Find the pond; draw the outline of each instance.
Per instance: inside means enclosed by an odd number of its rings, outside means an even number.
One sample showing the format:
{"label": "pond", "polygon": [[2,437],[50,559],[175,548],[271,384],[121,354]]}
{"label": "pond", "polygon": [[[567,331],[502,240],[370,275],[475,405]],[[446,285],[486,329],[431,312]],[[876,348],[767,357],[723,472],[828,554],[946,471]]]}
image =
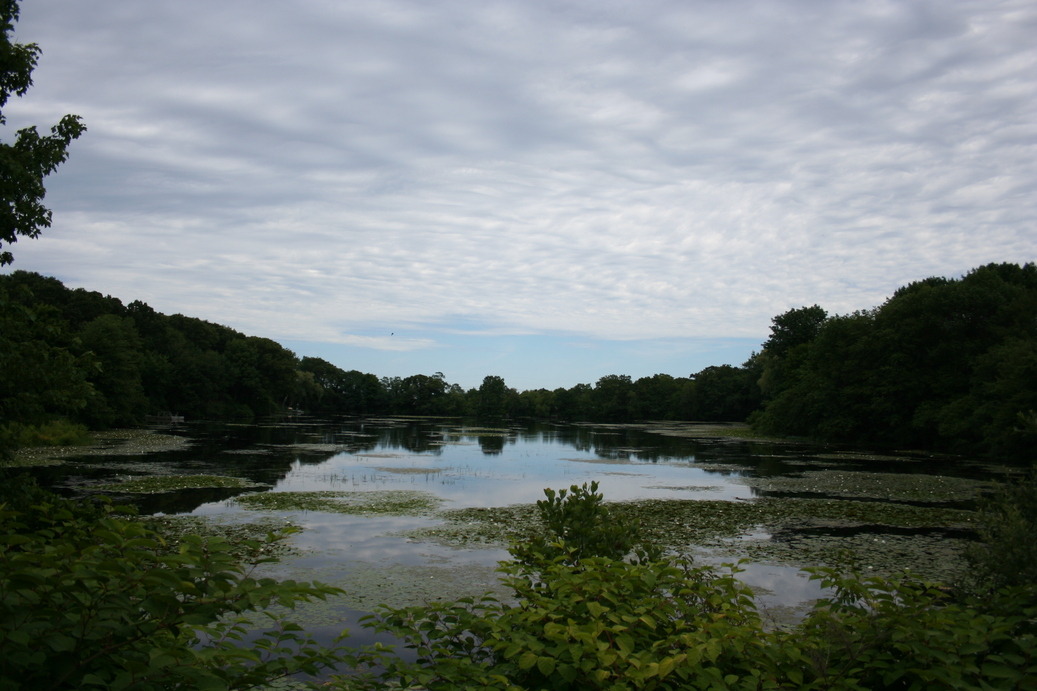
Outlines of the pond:
{"label": "pond", "polygon": [[449,419],[410,418],[324,419],[292,418],[255,424],[188,424],[143,435],[111,435],[102,447],[34,470],[43,483],[66,493],[103,492],[136,504],[144,514],[221,526],[292,524],[303,529],[291,538],[289,555],[271,571],[274,575],[329,583],[347,590],[345,601],[304,611],[310,630],[326,629],[329,636],[379,603],[397,606],[498,590],[494,566],[505,557],[508,531],[528,526],[543,490],[597,481],[605,499],[627,514],[639,518],[654,538],[707,564],[744,560],[740,577],[758,591],[757,603],[779,624],[822,593],[800,568],[818,565],[836,565],[883,573],[908,567],[924,578],[951,580],[963,569],[961,550],[975,534],[975,503],[1005,471],[962,460],[907,453],[887,455],[743,438],[739,427],[685,423],[649,423],[634,425],[536,424],[491,428]]}

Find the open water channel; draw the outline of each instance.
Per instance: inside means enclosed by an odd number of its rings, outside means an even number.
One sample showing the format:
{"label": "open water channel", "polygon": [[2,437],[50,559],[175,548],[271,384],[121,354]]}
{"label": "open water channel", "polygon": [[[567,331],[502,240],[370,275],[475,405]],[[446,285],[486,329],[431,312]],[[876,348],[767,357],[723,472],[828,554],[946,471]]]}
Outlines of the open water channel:
{"label": "open water channel", "polygon": [[495,564],[506,557],[506,532],[520,525],[545,490],[597,481],[606,501],[638,504],[642,520],[671,546],[710,564],[745,559],[740,577],[757,590],[757,602],[779,622],[823,593],[800,567],[851,562],[854,568],[883,572],[909,565],[925,577],[953,579],[962,548],[974,535],[975,501],[992,487],[993,469],[959,459],[939,459],[920,454],[878,455],[849,450],[725,437],[723,427],[678,423],[609,426],[536,424],[499,428],[478,427],[459,420],[399,418],[329,420],[292,418],[257,424],[190,424],[154,431],[143,443],[114,436],[105,447],[36,471],[44,483],[67,493],[101,491],[135,503],[142,513],[228,526],[289,523],[303,529],[290,539],[291,552],[272,571],[273,575],[331,583],[348,591],[343,602],[302,613],[311,629],[334,633],[381,602],[396,606],[477,594],[497,588]]}

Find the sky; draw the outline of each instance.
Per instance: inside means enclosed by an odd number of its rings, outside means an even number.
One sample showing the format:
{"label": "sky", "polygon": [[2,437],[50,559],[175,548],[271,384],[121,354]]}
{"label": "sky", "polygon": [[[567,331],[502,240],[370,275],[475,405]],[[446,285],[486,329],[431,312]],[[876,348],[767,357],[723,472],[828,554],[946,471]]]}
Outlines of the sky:
{"label": "sky", "polygon": [[38,43],[43,50],[30,92],[5,106],[4,142],[23,125],[47,129],[66,113],[80,114],[88,129],[47,185],[53,224],[39,239],[15,243],[13,270],[35,271],[80,287],[275,340],[296,353],[382,376],[443,373],[447,381],[469,389],[494,374],[519,390],[574,386],[611,374],[687,376],[710,365],[741,365],[767,338],[774,315],[817,303],[834,315],[876,307],[902,285],[931,276],[957,277],[984,263],[1037,261],[1037,3],[1032,0],[729,0],[292,0],[179,0],[175,2],[24,0],[14,40]]}

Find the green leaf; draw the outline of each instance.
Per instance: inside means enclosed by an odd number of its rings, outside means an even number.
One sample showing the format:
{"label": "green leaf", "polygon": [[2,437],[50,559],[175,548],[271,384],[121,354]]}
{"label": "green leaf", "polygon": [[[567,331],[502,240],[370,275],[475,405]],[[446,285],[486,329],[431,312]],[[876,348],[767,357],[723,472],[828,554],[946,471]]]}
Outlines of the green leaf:
{"label": "green leaf", "polygon": [[998,663],[987,663],[982,666],[982,672],[985,677],[989,677],[1003,679],[1018,679],[1022,676],[1018,670]]}

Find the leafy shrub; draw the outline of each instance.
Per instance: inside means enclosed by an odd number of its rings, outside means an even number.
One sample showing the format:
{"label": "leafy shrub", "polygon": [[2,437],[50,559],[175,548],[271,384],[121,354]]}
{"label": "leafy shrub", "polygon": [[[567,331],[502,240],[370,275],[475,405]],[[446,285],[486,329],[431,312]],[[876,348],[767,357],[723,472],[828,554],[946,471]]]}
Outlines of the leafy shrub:
{"label": "leafy shrub", "polygon": [[316,674],[347,659],[341,650],[320,648],[295,625],[277,616],[264,615],[272,626],[245,645],[242,639],[255,634],[245,617],[275,603],[287,606],[340,592],[324,585],[253,578],[253,567],[271,560],[266,554],[284,533],[235,545],[223,540],[188,536],[174,547],[141,524],[108,513],[99,517],[80,512],[74,503],[54,498],[23,511],[0,504],[0,688],[16,691],[20,689],[243,689],[296,673]]}
{"label": "leafy shrub", "polygon": [[955,600],[942,588],[910,579],[845,576],[829,568],[812,571],[833,596],[818,602],[803,622],[791,631],[765,629],[756,611],[751,591],[736,579],[737,567],[720,570],[697,566],[684,557],[665,558],[649,549],[631,561],[623,559],[633,546],[612,534],[616,526],[593,485],[561,492],[545,491],[548,499],[538,505],[546,532],[529,542],[512,544],[514,560],[499,567],[514,597],[506,602],[487,596],[399,609],[383,607],[365,625],[396,636],[417,653],[416,661],[403,660],[379,645],[359,657],[369,670],[363,675],[337,679],[345,688],[500,689],[878,689],[1032,688],[1037,677],[1037,605],[1026,588],[1002,589],[999,609],[977,600]]}
{"label": "leafy shrub", "polygon": [[[515,563],[504,568],[519,601],[516,606],[489,598],[398,609],[384,609],[371,625],[401,637],[419,653],[414,664],[388,656],[372,658],[400,683],[431,689],[478,688],[567,689],[611,689],[724,688],[737,683],[755,688],[774,672],[766,662],[762,625],[746,588],[731,574],[720,574],[684,561],[630,563],[602,557],[587,557],[573,570],[566,557],[558,557],[537,576],[543,586],[531,586],[526,567]],[[379,688],[377,679],[367,688]]]}
{"label": "leafy shrub", "polygon": [[[1023,479],[1003,484],[999,491],[985,501],[980,509],[981,541],[973,545],[966,554],[971,566],[971,587],[981,593],[991,593],[1005,587],[1022,586],[1037,588],[1037,543],[1033,540],[1037,532],[1037,471],[1032,470]],[[1033,594],[1037,600],[1037,589]]]}
{"label": "leafy shrub", "polygon": [[1037,677],[1037,603],[1027,599],[1024,591],[1003,591],[1001,596],[1014,602],[1009,611],[997,613],[974,601],[955,601],[944,589],[903,576],[896,578],[842,576],[830,569],[817,569],[814,573],[835,595],[819,603],[798,630],[799,654],[810,661],[809,671],[816,688],[887,689],[953,689],[963,688],[1006,689],[1033,688]]}
{"label": "leafy shrub", "polygon": [[632,520],[620,518],[604,504],[604,495],[598,492],[598,483],[594,481],[581,486],[573,485],[568,489],[554,490],[550,488],[544,490],[546,499],[537,501],[536,506],[542,529],[514,542],[509,550],[515,559],[535,569],[538,564],[548,563],[559,557],[565,557],[570,565],[575,565],[587,557],[603,557],[620,561],[632,553],[639,558],[660,557],[659,551],[644,541],[640,524]]}

